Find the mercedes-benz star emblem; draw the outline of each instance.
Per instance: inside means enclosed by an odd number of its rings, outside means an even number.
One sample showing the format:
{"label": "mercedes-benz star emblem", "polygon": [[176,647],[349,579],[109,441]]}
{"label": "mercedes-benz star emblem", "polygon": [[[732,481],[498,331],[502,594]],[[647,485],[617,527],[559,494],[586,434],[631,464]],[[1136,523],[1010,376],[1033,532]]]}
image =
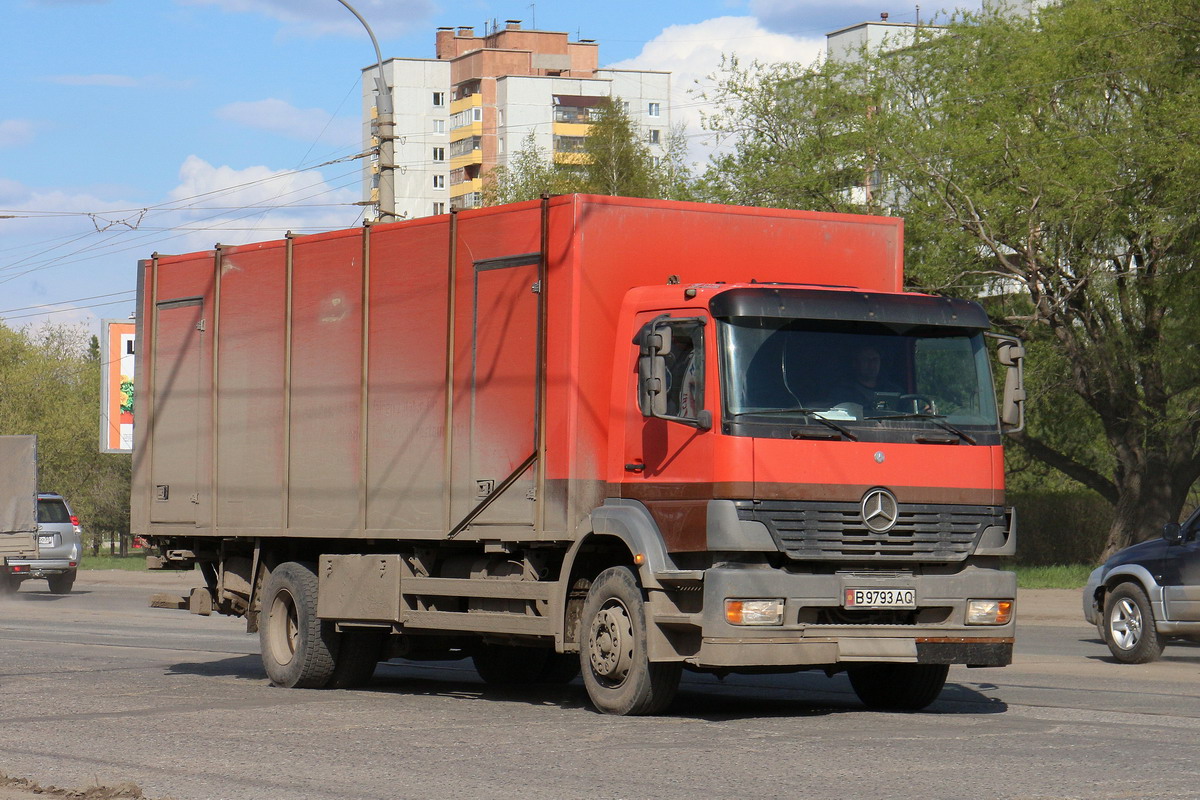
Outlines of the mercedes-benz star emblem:
{"label": "mercedes-benz star emblem", "polygon": [[895,525],[899,516],[898,502],[892,493],[885,489],[877,488],[869,491],[865,494],[861,503],[861,511],[863,522],[867,528],[876,533],[883,533],[892,529]]}

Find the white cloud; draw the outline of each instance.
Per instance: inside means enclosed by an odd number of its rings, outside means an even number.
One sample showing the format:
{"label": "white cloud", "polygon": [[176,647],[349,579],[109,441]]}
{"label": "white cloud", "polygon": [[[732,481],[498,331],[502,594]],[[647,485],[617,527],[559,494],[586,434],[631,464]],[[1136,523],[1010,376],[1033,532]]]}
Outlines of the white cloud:
{"label": "white cloud", "polygon": [[[363,25],[337,0],[182,0],[183,4],[213,6],[232,13],[255,13],[284,23],[288,32],[308,36],[335,35],[364,35]],[[367,20],[377,37],[393,37],[426,29],[434,11],[432,0],[355,0],[351,5]]]}
{"label": "white cloud", "polygon": [[266,131],[300,141],[325,143],[340,148],[358,148],[362,137],[360,123],[357,119],[337,118],[318,108],[300,109],[280,99],[266,99],[261,101],[231,103],[215,111],[218,117],[253,129]]}
{"label": "white cloud", "polygon": [[34,140],[37,127],[37,123],[26,119],[13,119],[9,120],[0,120],[0,148],[9,147],[18,147],[28,144]]}
{"label": "white cloud", "polygon": [[185,242],[190,250],[208,249],[217,241],[226,244],[238,244],[281,237],[288,229],[296,232],[342,228],[356,224],[361,211],[354,203],[360,199],[358,174],[349,179],[350,188],[333,186],[318,172],[281,171],[259,166],[237,169],[227,166],[215,166],[192,154],[185,160],[179,172],[180,184],[170,192],[176,225],[185,231],[176,241]]}
{"label": "white cloud", "polygon": [[672,72],[672,124],[685,123],[688,130],[692,159],[702,160],[709,152],[700,124],[701,111],[709,108],[698,95],[713,86],[710,77],[719,69],[723,56],[735,55],[744,63],[756,60],[767,63],[786,61],[812,63],[824,54],[825,36],[799,37],[768,31],[754,17],[730,16],[710,19],[696,24],[670,26],[646,44],[638,56],[608,66],[621,69],[665,70]]}

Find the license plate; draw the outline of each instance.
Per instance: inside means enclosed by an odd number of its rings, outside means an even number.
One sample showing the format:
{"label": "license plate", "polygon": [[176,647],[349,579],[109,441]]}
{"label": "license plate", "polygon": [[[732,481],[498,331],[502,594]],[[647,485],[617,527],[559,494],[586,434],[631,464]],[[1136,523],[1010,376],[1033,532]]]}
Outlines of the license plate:
{"label": "license plate", "polygon": [[44,535],[38,535],[38,544],[41,546],[54,546],[54,538],[55,538],[53,534],[48,534]]}
{"label": "license plate", "polygon": [[864,588],[846,588],[844,602],[844,608],[916,608],[914,589]]}

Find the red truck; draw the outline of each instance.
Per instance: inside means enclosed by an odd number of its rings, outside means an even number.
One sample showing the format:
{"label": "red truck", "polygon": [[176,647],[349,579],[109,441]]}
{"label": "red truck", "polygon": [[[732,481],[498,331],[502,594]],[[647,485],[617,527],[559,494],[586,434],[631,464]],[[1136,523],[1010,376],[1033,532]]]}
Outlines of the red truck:
{"label": "red truck", "polygon": [[1001,667],[1012,659],[1015,580],[1001,560],[1015,552],[1015,517],[1005,506],[1001,433],[1022,423],[1021,346],[996,336],[1008,383],[998,408],[993,386],[987,316],[976,302],[902,292],[902,223],[899,219],[575,195],[140,262],[138,285],[138,397],[133,498],[134,531],[154,543],[153,568],[202,570],[206,584],[185,601],[192,612],[240,615],[259,636],[268,679],[287,687],[351,687],[369,680],[379,660],[471,658],[485,682],[567,681],[580,673],[595,708],[613,714],[656,714],[672,702],[683,668],[706,672],[845,671],[862,702],[876,708],[922,708],[938,697],[951,664]]}

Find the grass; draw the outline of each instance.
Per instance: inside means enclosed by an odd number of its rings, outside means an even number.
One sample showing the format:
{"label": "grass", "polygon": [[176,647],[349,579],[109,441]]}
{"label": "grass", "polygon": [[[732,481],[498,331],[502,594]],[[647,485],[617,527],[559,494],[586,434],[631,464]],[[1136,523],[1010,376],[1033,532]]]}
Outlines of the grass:
{"label": "grass", "polygon": [[104,555],[94,556],[85,554],[80,561],[79,568],[86,570],[117,570],[142,571],[146,569],[145,555],[138,554],[124,557]]}
{"label": "grass", "polygon": [[1094,566],[1079,564],[1073,565],[1037,566],[1017,566],[1013,568],[1016,573],[1019,588],[1030,589],[1081,589]]}

